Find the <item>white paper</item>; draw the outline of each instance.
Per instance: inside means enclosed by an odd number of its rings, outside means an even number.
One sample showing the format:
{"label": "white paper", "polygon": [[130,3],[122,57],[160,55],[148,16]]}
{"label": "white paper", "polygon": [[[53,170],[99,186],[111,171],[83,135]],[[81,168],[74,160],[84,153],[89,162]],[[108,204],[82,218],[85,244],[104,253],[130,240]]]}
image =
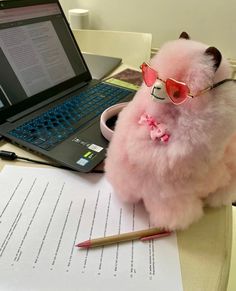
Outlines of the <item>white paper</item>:
{"label": "white paper", "polygon": [[0,197],[0,290],[58,290],[80,290],[84,291],[101,290],[105,291],[134,290],[183,291],[176,234],[149,242],[134,241],[90,249],[77,249],[75,244],[88,239],[148,228],[149,224],[148,217],[142,204],[132,205],[122,204],[113,192],[111,187],[100,174],[81,174],[69,171],[55,169],[18,167],[6,166],[0,175],[1,192]]}

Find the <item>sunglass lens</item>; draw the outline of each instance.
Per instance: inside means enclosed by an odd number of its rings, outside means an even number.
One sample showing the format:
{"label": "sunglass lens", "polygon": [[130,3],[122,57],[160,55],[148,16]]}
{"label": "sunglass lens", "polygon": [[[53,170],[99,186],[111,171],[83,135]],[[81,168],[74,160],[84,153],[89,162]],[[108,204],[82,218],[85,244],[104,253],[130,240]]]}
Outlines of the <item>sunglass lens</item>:
{"label": "sunglass lens", "polygon": [[166,82],[166,90],[168,95],[173,102],[173,103],[178,104],[182,103],[187,98],[189,93],[189,89],[187,85],[183,83],[175,81],[176,80],[171,79],[167,79]]}
{"label": "sunglass lens", "polygon": [[143,63],[141,66],[142,73],[143,79],[145,83],[148,87],[152,86],[155,82],[158,76],[157,72],[146,64],[147,63]]}

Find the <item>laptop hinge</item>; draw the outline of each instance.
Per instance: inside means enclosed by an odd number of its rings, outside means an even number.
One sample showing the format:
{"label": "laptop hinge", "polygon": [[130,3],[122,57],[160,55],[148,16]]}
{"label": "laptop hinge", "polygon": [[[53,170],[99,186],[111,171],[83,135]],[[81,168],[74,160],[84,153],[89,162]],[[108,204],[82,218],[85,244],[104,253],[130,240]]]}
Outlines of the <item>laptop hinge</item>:
{"label": "laptop hinge", "polygon": [[20,119],[48,105],[64,97],[69,94],[70,94],[87,85],[89,84],[86,82],[82,82],[78,85],[74,86],[71,88],[67,90],[63,91],[63,93],[60,93],[40,103],[13,116],[6,119],[7,122],[11,123],[15,122]]}

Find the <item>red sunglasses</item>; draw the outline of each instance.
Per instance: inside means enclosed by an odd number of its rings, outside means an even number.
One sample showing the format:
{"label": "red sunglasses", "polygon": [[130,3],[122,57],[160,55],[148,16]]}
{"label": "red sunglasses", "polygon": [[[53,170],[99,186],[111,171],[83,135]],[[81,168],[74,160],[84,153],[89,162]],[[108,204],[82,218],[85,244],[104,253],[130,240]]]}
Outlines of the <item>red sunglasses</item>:
{"label": "red sunglasses", "polygon": [[154,69],[144,62],[140,67],[142,71],[142,76],[145,83],[148,87],[149,87],[153,86],[157,79],[165,83],[165,86],[167,94],[172,102],[176,105],[177,105],[181,104],[187,100],[187,98],[193,98],[202,94],[226,82],[231,81],[236,81],[236,80],[232,79],[225,79],[206,88],[206,89],[199,91],[194,97],[190,92],[190,90],[186,83],[177,81],[171,78],[166,79],[166,81],[163,80],[158,77],[158,72]]}

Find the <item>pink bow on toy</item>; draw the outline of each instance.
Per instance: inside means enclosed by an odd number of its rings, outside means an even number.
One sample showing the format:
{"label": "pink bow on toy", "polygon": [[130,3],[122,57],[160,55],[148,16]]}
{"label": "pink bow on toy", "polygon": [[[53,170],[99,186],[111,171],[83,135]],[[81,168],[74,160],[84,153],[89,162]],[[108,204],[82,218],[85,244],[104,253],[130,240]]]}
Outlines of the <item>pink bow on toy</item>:
{"label": "pink bow on toy", "polygon": [[154,118],[149,115],[145,113],[146,114],[141,115],[141,116],[138,122],[140,125],[144,125],[147,124],[150,130],[150,136],[153,141],[157,140],[157,139],[163,142],[167,143],[169,139],[170,135],[167,133],[166,132],[166,125],[162,123],[158,123]]}

